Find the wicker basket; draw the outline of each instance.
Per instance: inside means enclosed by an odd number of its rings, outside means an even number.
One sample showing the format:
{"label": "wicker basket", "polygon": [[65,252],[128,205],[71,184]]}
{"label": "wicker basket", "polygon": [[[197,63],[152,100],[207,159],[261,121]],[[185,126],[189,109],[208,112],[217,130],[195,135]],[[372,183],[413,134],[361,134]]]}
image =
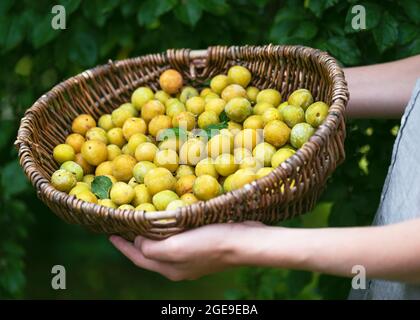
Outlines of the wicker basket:
{"label": "wicker basket", "polygon": [[[345,157],[344,148],[345,129],[344,112],[349,96],[343,73],[336,61],[325,52],[301,46],[277,46],[269,45],[260,47],[247,46],[239,47],[213,47],[200,51],[191,51],[187,49],[171,50],[161,54],[154,54],[113,62],[88,70],[57,85],[35,102],[22,119],[16,143],[22,167],[37,191],[38,196],[53,211],[67,222],[83,225],[94,231],[110,234],[119,234],[130,240],[139,234],[156,239],[164,238],[191,228],[207,224],[233,221],[256,220],[270,224],[311,210],[324,188],[327,179]],[[290,158],[266,177],[257,180],[241,189],[230,192],[208,201],[198,203],[172,211],[150,212],[112,209],[79,200],[55,189],[49,182],[51,175],[59,166],[52,157],[53,146],[63,142],[70,132],[72,120],[80,113],[89,113],[97,120],[101,114],[108,113],[121,104],[129,100],[134,89],[140,86],[147,85],[156,90],[159,76],[165,69],[174,68],[181,72],[188,83],[199,86],[214,75],[225,72],[234,64],[245,65],[253,74],[252,85],[262,88],[277,88],[285,98],[295,89],[306,88],[312,92],[316,100],[322,100],[330,105],[328,117],[310,140]]]}

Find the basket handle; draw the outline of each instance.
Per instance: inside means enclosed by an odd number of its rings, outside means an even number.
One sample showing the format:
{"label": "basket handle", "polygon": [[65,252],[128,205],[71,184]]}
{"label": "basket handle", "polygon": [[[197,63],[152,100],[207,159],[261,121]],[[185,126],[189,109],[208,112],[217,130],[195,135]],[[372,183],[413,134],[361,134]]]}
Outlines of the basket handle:
{"label": "basket handle", "polygon": [[189,66],[189,72],[192,79],[196,79],[198,75],[199,76],[202,76],[202,74],[206,65],[206,61],[208,57],[208,53],[207,50],[193,50],[189,52],[189,58],[191,62]]}
{"label": "basket handle", "polygon": [[15,141],[14,142],[14,146],[17,150],[18,152],[20,148],[20,146],[24,143],[23,141],[20,137],[17,137]]}
{"label": "basket handle", "polygon": [[205,49],[201,49],[199,50],[194,50],[190,51],[189,55],[191,60],[198,59],[203,59],[207,58],[208,54],[207,50]]}

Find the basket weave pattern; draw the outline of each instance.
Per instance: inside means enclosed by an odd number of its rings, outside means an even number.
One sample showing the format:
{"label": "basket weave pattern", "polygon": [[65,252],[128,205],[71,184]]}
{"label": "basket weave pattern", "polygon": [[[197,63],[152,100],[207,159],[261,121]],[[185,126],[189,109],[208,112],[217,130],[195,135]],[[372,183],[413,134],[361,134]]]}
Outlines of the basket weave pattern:
{"label": "basket weave pattern", "polygon": [[[22,167],[37,191],[38,196],[55,213],[69,223],[81,224],[96,232],[121,235],[132,240],[138,233],[158,240],[188,229],[206,224],[235,221],[256,220],[270,224],[310,211],[322,192],[328,178],[345,156],[344,149],[345,129],[344,112],[349,96],[343,73],[334,59],[324,52],[302,46],[277,46],[269,45],[261,47],[211,47],[204,51],[191,51],[187,49],[170,50],[161,54],[154,54],[113,62],[88,70],[57,85],[35,102],[22,119],[16,143]],[[205,202],[201,202],[172,211],[148,212],[112,209],[79,200],[55,189],[49,182],[52,174],[58,167],[52,156],[52,150],[57,144],[62,143],[71,131],[72,120],[81,113],[91,114],[96,120],[104,113],[109,113],[123,103],[129,101],[131,94],[137,87],[146,85],[157,91],[159,76],[167,68],[174,68],[181,72],[187,83],[199,88],[207,80],[220,73],[226,73],[230,66],[237,64],[246,66],[253,75],[252,85],[260,88],[277,88],[285,99],[297,88],[306,88],[313,93],[315,101],[322,100],[330,105],[328,117],[310,140],[290,158],[270,174],[242,188]]]}

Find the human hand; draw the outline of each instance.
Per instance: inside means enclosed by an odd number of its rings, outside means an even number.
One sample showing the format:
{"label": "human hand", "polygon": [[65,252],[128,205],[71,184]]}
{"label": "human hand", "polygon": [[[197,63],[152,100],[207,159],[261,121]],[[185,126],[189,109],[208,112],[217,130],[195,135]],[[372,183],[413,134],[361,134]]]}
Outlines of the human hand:
{"label": "human hand", "polygon": [[134,244],[118,236],[111,236],[110,240],[117,249],[118,249],[137,266],[149,270],[157,272],[174,281],[196,279],[204,275],[221,271],[230,267],[240,264],[238,257],[238,244],[242,243],[248,237],[254,232],[266,226],[258,222],[247,221],[249,222],[226,224],[217,224],[205,226],[187,231],[164,240],[151,240],[141,236],[136,237]]}

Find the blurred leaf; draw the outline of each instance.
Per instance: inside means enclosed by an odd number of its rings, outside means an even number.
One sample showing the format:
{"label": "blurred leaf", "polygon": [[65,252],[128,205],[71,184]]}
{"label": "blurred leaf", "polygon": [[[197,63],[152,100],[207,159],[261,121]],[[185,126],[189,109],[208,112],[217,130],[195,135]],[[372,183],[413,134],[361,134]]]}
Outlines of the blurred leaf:
{"label": "blurred leaf", "polygon": [[305,287],[311,283],[313,275],[311,272],[306,271],[294,270],[290,270],[287,277],[286,282],[291,295],[294,296],[298,295]]}
{"label": "blurred leaf", "polygon": [[326,41],[325,45],[325,49],[327,50],[340,61],[347,65],[355,65],[359,63],[361,58],[361,54],[359,48],[353,40],[343,37],[331,37]]}
{"label": "blurred leaf", "polygon": [[383,52],[394,45],[398,38],[398,23],[392,15],[387,12],[385,12],[381,19],[380,23],[373,31],[374,38],[377,45],[380,51]]}
{"label": "blurred leaf", "polygon": [[[229,6],[227,2],[226,4],[226,0],[198,0],[198,1],[203,9],[211,14],[218,15],[218,16],[223,15],[229,12]],[[261,6],[261,2],[265,1],[266,2],[268,0],[259,0]]]}
{"label": "blurred leaf", "polygon": [[342,299],[347,297],[350,291],[350,285],[351,281],[348,279],[343,280],[343,278],[335,276],[325,275],[324,274],[320,276],[319,283],[319,290],[321,295],[323,299],[337,299],[337,297],[342,297]]}
{"label": "blurred leaf", "polygon": [[327,9],[333,6],[337,3],[338,3],[338,0],[309,0],[305,1],[305,7],[309,8],[317,17],[321,17],[323,12]]}
{"label": "blurred leaf", "polygon": [[312,211],[302,216],[302,226],[306,228],[317,228],[328,227],[328,221],[331,210],[333,203],[331,202],[319,202]]}
{"label": "blurred leaf", "polygon": [[157,1],[153,0],[145,0],[141,6],[138,11],[137,18],[139,25],[147,25],[152,23],[158,18],[165,13],[172,9],[176,4],[178,0],[161,0]]}
{"label": "blurred leaf", "polygon": [[10,293],[11,297],[15,298],[20,297],[22,289],[25,284],[25,278],[23,272],[23,267],[14,259],[9,258],[7,267],[0,268],[1,272],[0,283],[0,287]]}
{"label": "blurred leaf", "polygon": [[114,9],[115,8],[120,4],[120,0],[100,0],[96,2],[98,3],[98,7],[99,8],[101,13],[103,14],[107,13],[111,13]]}
{"label": "blurred leaf", "polygon": [[97,54],[98,54],[97,50],[96,39],[92,34],[88,33],[77,33],[71,41],[71,45],[72,49],[68,52],[70,60],[84,66],[88,67],[93,66],[97,59]]}
{"label": "blurred leaf", "polygon": [[317,34],[318,28],[316,24],[310,21],[303,21],[305,22],[300,23],[299,27],[293,35],[293,37],[306,40],[314,38]]}
{"label": "blurred leaf", "polygon": [[15,0],[3,0],[1,1],[0,2],[0,15],[3,19],[6,15],[6,14],[13,5],[14,1]]}
{"label": "blurred leaf", "polygon": [[0,251],[4,253],[5,254],[11,254],[17,256],[23,256],[25,251],[22,246],[17,244],[17,243],[10,241],[4,241],[4,242],[0,244],[1,245],[1,249]]}
{"label": "blurred leaf", "polygon": [[318,28],[316,24],[311,21],[307,11],[302,8],[298,7],[299,8],[285,8],[279,11],[275,18],[275,22],[270,31],[269,38],[274,42],[280,44],[286,44],[297,43],[301,40],[307,40],[311,39],[316,35]]}
{"label": "blurred leaf", "polygon": [[359,163],[359,167],[363,173],[367,175],[369,172],[369,161],[368,161],[366,156],[365,155],[359,160],[358,165]]}
{"label": "blurred leaf", "polygon": [[66,53],[70,50],[70,44],[67,38],[65,39],[64,39],[60,37],[54,42],[54,46],[52,54],[54,59],[54,66],[60,70],[61,71],[66,70],[69,60],[69,54]]}
{"label": "blurred leaf", "polygon": [[241,290],[237,289],[230,289],[226,290],[224,295],[225,299],[229,300],[233,300],[244,299],[244,294]]}
{"label": "blurred leaf", "polygon": [[52,14],[46,14],[37,23],[32,30],[31,38],[33,46],[37,49],[45,45],[51,41],[59,35],[62,30],[60,29],[56,30],[52,28],[51,24],[52,18]]}
{"label": "blurred leaf", "polygon": [[407,44],[411,42],[415,39],[420,37],[420,28],[410,23],[401,22],[399,26],[399,38],[398,40],[399,44],[403,45]]}
{"label": "blurred leaf", "polygon": [[15,135],[15,128],[16,130],[15,122],[12,120],[0,120],[0,125],[1,129],[0,134],[0,151],[11,143]]}
{"label": "blurred leaf", "polygon": [[279,10],[275,16],[274,20],[274,24],[285,21],[304,21],[307,16],[307,12],[304,8],[300,7],[284,7]]}
{"label": "blurred leaf", "polygon": [[14,48],[24,39],[25,33],[25,23],[24,19],[20,16],[3,16],[0,20],[0,48],[3,48],[4,51],[8,51]]}
{"label": "blurred leaf", "polygon": [[174,12],[177,18],[184,23],[194,27],[197,22],[198,22],[202,15],[202,7],[200,3],[200,2],[193,0],[184,0],[179,3],[175,8]]}
{"label": "blurred leaf", "polygon": [[112,186],[112,182],[110,178],[106,176],[96,176],[92,182],[91,186],[92,188],[92,192],[100,199],[105,199],[109,198],[109,193]]}
{"label": "blurred leaf", "polygon": [[2,232],[1,236],[9,236],[16,240],[20,236],[16,232],[19,228],[19,227],[23,226],[27,223],[32,222],[32,217],[30,213],[28,213],[27,207],[24,202],[16,197],[16,198],[7,199],[7,202],[5,202],[3,215],[4,221],[8,222],[12,221],[15,223]]}
{"label": "blurred leaf", "polygon": [[105,23],[114,8],[118,6],[120,0],[91,0],[83,2],[83,12],[85,16],[93,20],[97,26],[103,27]]}
{"label": "blurred leaf", "polygon": [[298,25],[298,23],[293,21],[292,22],[284,21],[280,21],[273,26],[270,31],[270,40],[278,44],[288,44],[292,34],[293,34],[296,29]]}
{"label": "blurred leaf", "polygon": [[[80,7],[81,0],[59,0],[58,2],[59,4],[64,6],[66,10],[66,15],[69,15],[78,9],[79,5]],[[89,0],[90,3],[91,0]]]}
{"label": "blurred leaf", "polygon": [[396,137],[399,131],[400,127],[399,125],[395,125],[391,130],[391,134],[395,137]]}
{"label": "blurred leaf", "polygon": [[53,87],[55,83],[56,85],[57,79],[57,74],[55,70],[51,68],[46,70],[41,74],[40,79],[40,84],[41,84],[43,88],[47,89]]}
{"label": "blurred leaf", "polygon": [[420,54],[420,38],[417,38],[414,40],[409,44],[403,47],[398,51],[397,56],[398,58],[402,58],[414,55]]}
{"label": "blurred leaf", "polygon": [[29,76],[31,72],[32,68],[32,60],[30,56],[26,55],[27,56],[22,57],[17,63],[15,67],[15,73],[22,76]]}
{"label": "blurred leaf", "polygon": [[[28,186],[28,181],[21,168],[18,161],[12,161],[5,165],[1,170],[1,180],[3,192],[4,196],[7,198],[20,193],[24,191]],[[13,183],[9,182],[13,181]]]}
{"label": "blurred leaf", "polygon": [[353,202],[351,197],[346,197],[340,201],[336,200],[336,201],[332,207],[329,219],[329,225],[333,225],[335,226],[342,227],[357,226],[357,221],[356,208],[358,204]]}
{"label": "blurred leaf", "polygon": [[420,24],[420,2],[417,0],[400,0],[402,1],[398,1],[398,2],[403,8],[408,17],[416,24]]}
{"label": "blurred leaf", "polygon": [[255,4],[260,7],[262,7],[266,5],[270,0],[254,0]]}
{"label": "blurred leaf", "polygon": [[137,1],[123,1],[123,2],[120,6],[122,14],[124,17],[128,17],[137,13],[139,6],[141,3]]}
{"label": "blurred leaf", "polygon": [[323,28],[320,29],[321,33],[325,34],[329,37],[334,36],[345,36],[345,33],[343,21],[336,16],[334,15],[324,15],[323,18]]}

